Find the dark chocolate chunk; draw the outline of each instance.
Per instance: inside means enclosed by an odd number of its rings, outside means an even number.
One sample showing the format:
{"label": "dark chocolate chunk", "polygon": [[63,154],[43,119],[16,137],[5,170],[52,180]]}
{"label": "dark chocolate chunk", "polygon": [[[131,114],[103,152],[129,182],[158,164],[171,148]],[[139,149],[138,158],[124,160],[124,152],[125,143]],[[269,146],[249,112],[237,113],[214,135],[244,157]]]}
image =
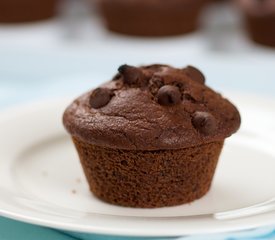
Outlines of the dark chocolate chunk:
{"label": "dark chocolate chunk", "polygon": [[158,90],[157,97],[157,99],[159,104],[167,106],[171,105],[175,105],[181,102],[181,94],[179,88],[175,86],[170,85],[166,85],[162,87]]}
{"label": "dark chocolate chunk", "polygon": [[146,78],[141,69],[136,67],[130,66],[125,64],[125,65],[120,66],[118,69],[119,72],[123,77],[124,84],[125,83],[129,85],[136,85],[138,86],[143,85],[144,82]]}
{"label": "dark chocolate chunk", "polygon": [[214,134],[214,133],[217,128],[217,124],[216,120],[213,115],[207,112],[202,112],[198,111],[194,113],[192,117],[192,123],[195,128],[201,133],[207,135]]}
{"label": "dark chocolate chunk", "polygon": [[187,66],[187,68],[185,70],[188,76],[193,80],[201,84],[204,84],[205,82],[205,78],[202,72],[196,68],[192,66]]}
{"label": "dark chocolate chunk", "polygon": [[97,109],[103,107],[108,104],[111,99],[113,96],[113,94],[111,90],[106,88],[98,88],[94,90],[91,95],[89,101],[91,107]]}

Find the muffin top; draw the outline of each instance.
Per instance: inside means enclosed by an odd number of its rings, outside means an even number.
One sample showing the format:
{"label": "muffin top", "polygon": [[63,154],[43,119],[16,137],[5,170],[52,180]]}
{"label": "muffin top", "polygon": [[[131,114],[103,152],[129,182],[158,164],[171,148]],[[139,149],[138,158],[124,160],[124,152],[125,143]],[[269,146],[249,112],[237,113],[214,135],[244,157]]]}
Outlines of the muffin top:
{"label": "muffin top", "polygon": [[240,5],[243,9],[243,10],[252,15],[259,16],[272,14],[273,16],[275,13],[275,1],[273,0],[239,0]]}
{"label": "muffin top", "polygon": [[89,143],[99,146],[110,148],[132,150],[155,150],[178,149],[191,147],[222,140],[238,130],[240,123],[240,116],[238,110],[226,99],[205,85],[205,77],[199,70],[191,66],[181,69],[174,68],[170,66],[157,64],[148,66],[137,67],[126,65],[119,66],[117,75],[110,81],[93,90],[86,93],[74,101],[66,110],[63,117],[63,122],[67,130],[72,136]]}

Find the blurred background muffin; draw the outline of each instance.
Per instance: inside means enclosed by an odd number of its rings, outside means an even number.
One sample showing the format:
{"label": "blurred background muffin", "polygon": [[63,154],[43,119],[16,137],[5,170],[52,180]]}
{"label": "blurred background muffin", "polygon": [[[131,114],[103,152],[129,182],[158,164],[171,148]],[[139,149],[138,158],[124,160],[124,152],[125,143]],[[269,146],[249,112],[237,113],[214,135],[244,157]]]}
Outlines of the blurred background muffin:
{"label": "blurred background muffin", "polygon": [[240,0],[240,4],[244,12],[247,26],[250,36],[254,42],[265,45],[275,47],[275,0]]}
{"label": "blurred background muffin", "polygon": [[208,0],[170,0],[170,1],[154,0],[99,0],[100,8],[106,23],[107,28],[112,31],[124,34],[143,36],[164,36],[184,34],[196,30],[198,26],[198,19],[202,9],[207,1]]}
{"label": "blurred background muffin", "polygon": [[12,23],[27,22],[41,20],[49,18],[55,15],[57,0],[1,0],[0,3],[0,23]]}

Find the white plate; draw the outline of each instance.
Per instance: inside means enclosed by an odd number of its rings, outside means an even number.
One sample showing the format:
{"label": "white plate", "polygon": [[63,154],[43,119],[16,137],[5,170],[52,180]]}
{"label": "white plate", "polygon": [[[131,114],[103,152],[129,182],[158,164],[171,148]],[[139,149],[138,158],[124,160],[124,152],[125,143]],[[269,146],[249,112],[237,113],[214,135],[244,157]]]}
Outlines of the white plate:
{"label": "white plate", "polygon": [[133,209],[114,206],[101,202],[90,193],[73,146],[61,123],[61,116],[65,106],[70,102],[65,100],[41,103],[7,111],[0,115],[0,215],[27,222],[56,228],[82,232],[138,236],[171,236],[239,230],[275,223],[275,151],[272,136],[275,131],[275,102],[253,96],[231,96],[240,108],[243,119],[243,126],[240,132],[228,140],[221,157],[211,191],[203,198],[190,204],[175,207],[155,209]]}

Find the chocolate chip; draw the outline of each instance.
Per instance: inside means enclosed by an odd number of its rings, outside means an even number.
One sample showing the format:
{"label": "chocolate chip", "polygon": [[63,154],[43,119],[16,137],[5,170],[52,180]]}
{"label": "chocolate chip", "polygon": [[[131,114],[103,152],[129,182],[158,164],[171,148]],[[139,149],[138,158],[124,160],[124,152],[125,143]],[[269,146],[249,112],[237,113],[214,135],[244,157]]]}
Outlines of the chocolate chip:
{"label": "chocolate chip", "polygon": [[162,87],[158,90],[157,97],[157,99],[159,104],[167,106],[171,105],[175,105],[181,102],[181,94],[179,89],[178,88],[178,87],[170,85],[166,85]]}
{"label": "chocolate chip", "polygon": [[122,160],[121,163],[121,165],[126,166],[128,166],[128,162],[126,160]]}
{"label": "chocolate chip", "polygon": [[213,115],[207,112],[204,112],[198,111],[194,113],[192,117],[192,123],[195,128],[201,133],[205,135],[209,135],[214,133],[217,128],[217,124],[216,120]]}
{"label": "chocolate chip", "polygon": [[97,109],[103,107],[108,104],[111,99],[113,96],[113,94],[111,90],[106,88],[96,88],[92,93],[90,97],[90,101],[89,102],[91,107],[95,109]]}
{"label": "chocolate chip", "polygon": [[185,68],[185,70],[188,76],[193,80],[201,84],[204,84],[205,82],[205,78],[202,72],[196,68],[192,66],[187,66],[187,68]]}
{"label": "chocolate chip", "polygon": [[140,68],[138,68],[131,66],[125,64],[125,65],[120,66],[118,69],[119,72],[123,77],[124,84],[125,83],[129,85],[139,85],[137,86],[143,85],[144,82],[146,77],[145,76]]}

